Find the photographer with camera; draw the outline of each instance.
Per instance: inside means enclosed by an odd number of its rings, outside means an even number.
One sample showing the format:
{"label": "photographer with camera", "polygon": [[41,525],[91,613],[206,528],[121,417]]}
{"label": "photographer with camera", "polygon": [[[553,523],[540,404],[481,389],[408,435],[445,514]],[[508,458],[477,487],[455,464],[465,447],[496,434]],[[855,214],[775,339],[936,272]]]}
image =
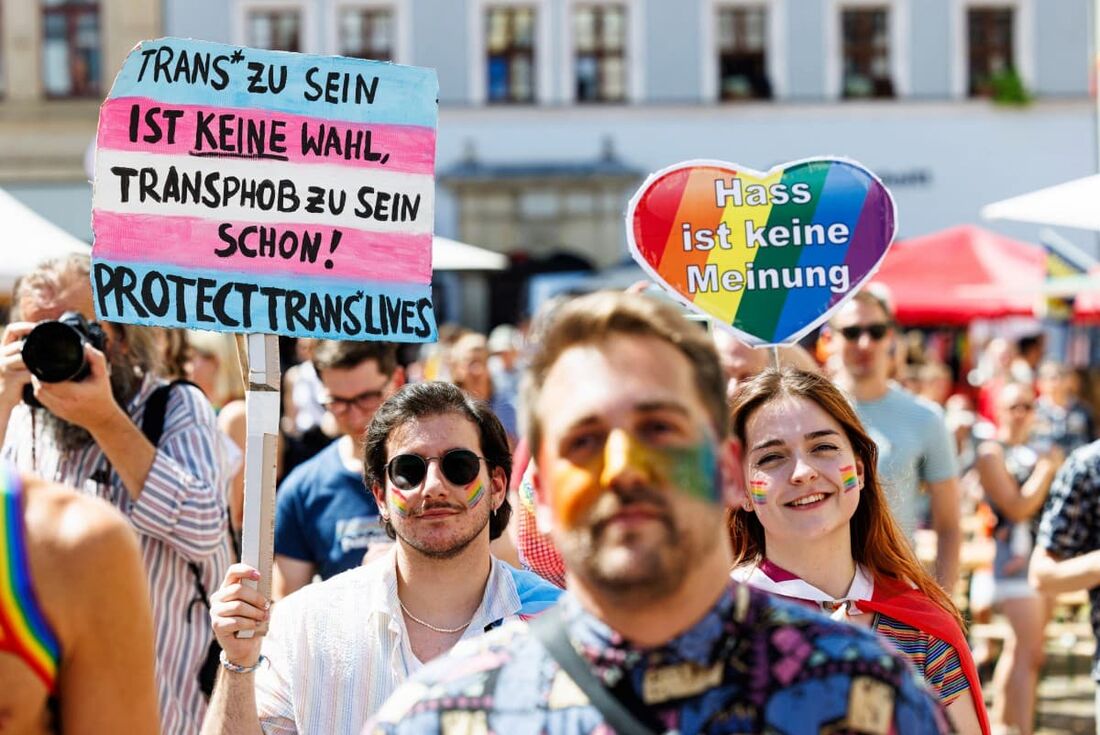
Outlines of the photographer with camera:
{"label": "photographer with camera", "polygon": [[155,629],[156,675],[162,731],[167,735],[196,732],[207,705],[200,682],[213,638],[207,613],[206,590],[215,590],[229,563],[230,552],[224,478],[220,476],[219,443],[213,410],[199,389],[189,384],[169,384],[155,376],[157,355],[147,330],[126,325],[95,324],[88,255],[74,255],[45,262],[21,280],[13,296],[17,320],[7,326],[0,341],[0,434],[3,458],[15,463],[20,469],[101,497],[119,508],[136,531],[149,582]]}

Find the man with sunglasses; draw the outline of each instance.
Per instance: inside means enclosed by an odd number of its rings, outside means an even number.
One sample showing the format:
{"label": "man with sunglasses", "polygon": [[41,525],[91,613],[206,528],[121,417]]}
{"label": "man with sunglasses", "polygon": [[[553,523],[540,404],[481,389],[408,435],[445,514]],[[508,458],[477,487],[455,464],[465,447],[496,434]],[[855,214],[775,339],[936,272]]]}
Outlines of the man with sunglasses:
{"label": "man with sunglasses", "polygon": [[[912,395],[891,381],[892,352],[896,341],[894,316],[886,299],[868,288],[860,291],[835,313],[830,322],[830,332],[838,344],[839,361],[834,379],[850,396],[859,415],[878,447],[878,468],[893,513],[910,539],[915,535],[925,502],[929,505],[931,526],[937,536],[936,579],[950,594],[957,579],[961,540],[960,517],[960,493],[955,447],[939,407],[929,401]],[[922,497],[922,483],[928,495]]]}
{"label": "man with sunglasses", "polygon": [[309,586],[275,604],[269,632],[261,639],[237,639],[236,631],[261,629],[268,618],[266,600],[240,581],[257,576],[254,569],[242,564],[232,566],[222,588],[212,596],[211,619],[224,652],[223,667],[204,726],[203,734],[305,733],[356,734],[401,682],[427,662],[448,651],[457,641],[474,638],[509,621],[534,616],[554,603],[561,591],[532,573],[520,571],[491,556],[489,543],[503,532],[512,513],[506,495],[512,461],[503,425],[483,402],[473,400],[451,383],[433,382],[406,386],[377,409],[365,445],[366,474],[386,529],[397,544],[381,558],[322,583]]}
{"label": "man with sunglasses", "polygon": [[869,632],[737,584],[729,578],[733,560],[724,510],[747,499],[738,448],[730,437],[724,377],[709,337],[672,305],[637,295],[602,292],[582,297],[556,310],[527,369],[524,396],[527,438],[538,463],[536,498],[539,525],[551,532],[564,558],[568,590],[561,604],[528,625],[517,623],[462,646],[417,674],[388,700],[363,735],[410,735],[488,733],[564,735],[663,733],[932,733],[944,731],[938,709],[904,661]]}
{"label": "man with sunglasses", "polygon": [[363,480],[363,447],[367,428],[376,410],[402,380],[403,374],[396,361],[396,347],[389,342],[322,341],[315,347],[312,362],[323,388],[321,397],[341,436],[315,456],[295,468],[281,483],[277,495],[275,526],[275,560],[272,592],[277,600],[310,583],[316,573],[325,579],[360,565],[370,546],[388,542],[378,521],[378,509]]}

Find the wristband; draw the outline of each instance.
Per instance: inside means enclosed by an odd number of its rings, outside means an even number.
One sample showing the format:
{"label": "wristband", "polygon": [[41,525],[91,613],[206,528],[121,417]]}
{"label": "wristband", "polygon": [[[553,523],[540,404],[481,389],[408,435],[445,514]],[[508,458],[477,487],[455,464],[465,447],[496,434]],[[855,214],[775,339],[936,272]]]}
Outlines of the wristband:
{"label": "wristband", "polygon": [[222,667],[231,672],[239,674],[247,674],[256,671],[262,664],[268,660],[262,653],[256,663],[247,667],[239,665],[229,661],[224,650],[219,653],[219,660]]}

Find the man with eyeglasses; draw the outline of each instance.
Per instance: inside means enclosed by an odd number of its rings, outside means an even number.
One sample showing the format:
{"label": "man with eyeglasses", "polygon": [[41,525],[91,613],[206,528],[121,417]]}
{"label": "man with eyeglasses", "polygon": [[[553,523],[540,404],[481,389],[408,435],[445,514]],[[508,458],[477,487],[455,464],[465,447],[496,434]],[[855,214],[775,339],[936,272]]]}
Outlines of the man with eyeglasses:
{"label": "man with eyeglasses", "polygon": [[316,346],[311,360],[322,385],[322,399],[341,436],[315,456],[295,468],[281,483],[277,495],[275,526],[275,558],[272,593],[277,600],[310,583],[316,573],[324,580],[360,565],[370,546],[388,542],[378,520],[378,509],[363,480],[362,457],[366,431],[376,410],[402,380],[403,374],[396,361],[396,346],[387,342],[324,341]]}
{"label": "man with eyeglasses", "polygon": [[[960,493],[955,447],[940,409],[931,402],[913,395],[891,382],[892,351],[896,341],[894,316],[886,299],[871,290],[863,289],[837,311],[830,321],[830,331],[838,343],[840,361],[834,379],[851,397],[858,413],[879,448],[878,468],[892,511],[911,540],[918,526],[924,501],[930,505],[931,527],[937,534],[936,579],[950,594],[957,579],[961,540],[960,519]],[[921,496],[922,483],[927,494],[927,502]]]}
{"label": "man with eyeglasses", "polygon": [[512,461],[502,424],[483,402],[473,400],[451,383],[431,382],[406,386],[377,409],[365,443],[366,477],[395,547],[376,561],[322,583],[308,586],[274,605],[269,633],[262,639],[237,639],[237,630],[261,630],[268,619],[268,602],[240,581],[257,577],[255,570],[242,564],[232,566],[222,588],[212,596],[211,620],[224,651],[223,667],[202,732],[206,735],[250,733],[358,733],[367,720],[406,678],[462,640],[474,638],[507,622],[535,615],[555,603],[560,591],[533,573],[520,571],[491,556],[490,541],[503,533],[512,512],[506,494]]}

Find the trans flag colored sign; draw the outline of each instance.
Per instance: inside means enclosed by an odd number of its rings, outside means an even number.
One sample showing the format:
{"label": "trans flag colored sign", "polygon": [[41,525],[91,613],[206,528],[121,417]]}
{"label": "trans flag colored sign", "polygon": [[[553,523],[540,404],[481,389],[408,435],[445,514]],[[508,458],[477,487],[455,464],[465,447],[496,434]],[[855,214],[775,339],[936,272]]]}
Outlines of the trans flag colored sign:
{"label": "trans flag colored sign", "polygon": [[189,40],[168,38],[142,43],[130,52],[99,115],[93,208],[93,284],[97,316],[104,320],[159,326],[342,339],[423,342],[437,337],[430,290],[438,84],[434,70],[362,60],[267,51]]}

